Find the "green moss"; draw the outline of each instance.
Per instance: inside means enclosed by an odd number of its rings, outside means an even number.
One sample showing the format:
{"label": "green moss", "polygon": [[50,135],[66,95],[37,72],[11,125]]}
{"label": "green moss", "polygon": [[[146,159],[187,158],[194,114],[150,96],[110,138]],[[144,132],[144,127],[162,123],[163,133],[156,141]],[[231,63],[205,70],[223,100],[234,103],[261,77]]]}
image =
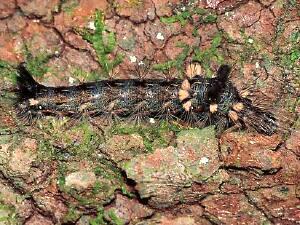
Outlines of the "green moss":
{"label": "green moss", "polygon": [[[109,202],[112,198],[115,190],[120,189],[123,184],[123,178],[121,173],[117,167],[111,162],[103,158],[99,157],[99,146],[102,142],[102,138],[96,133],[91,125],[86,121],[81,121],[71,125],[68,120],[57,120],[53,119],[51,120],[38,121],[38,127],[40,128],[39,137],[40,142],[39,147],[40,158],[42,161],[49,160],[57,160],[58,167],[57,169],[58,173],[57,180],[58,185],[61,191],[77,200],[77,204],[92,207]],[[97,180],[92,188],[83,192],[66,186],[66,175],[81,169],[78,166],[78,162],[83,160],[89,161],[90,168],[94,168],[94,170]]]}
{"label": "green moss", "polygon": [[223,63],[224,60],[223,55],[219,49],[218,49],[221,45],[223,34],[220,32],[216,34],[212,40],[210,47],[207,49],[202,51],[199,49],[195,49],[194,51],[193,60],[200,63],[201,65],[204,69],[207,76],[211,77],[213,73],[210,68],[212,61],[216,61],[219,64]]}
{"label": "green moss", "polygon": [[93,126],[87,121],[83,120],[74,124],[68,119],[57,120],[53,118],[49,120],[44,120],[38,121],[38,126],[41,132],[38,134],[39,138],[39,152],[41,160],[44,158],[60,160],[66,160],[71,157],[79,158],[84,159],[91,159],[95,154],[97,148],[103,141],[103,137],[96,133]]}
{"label": "green moss", "polygon": [[[283,2],[280,6],[283,10],[283,14],[278,21],[276,27],[276,33],[275,40],[273,48],[273,53],[278,56],[277,60],[279,65],[286,69],[293,71],[300,74],[299,62],[300,58],[300,29],[296,28],[292,33],[288,39],[282,36],[285,30],[286,26],[286,22],[293,18],[295,16],[290,12],[296,8],[300,9],[300,4],[295,1],[290,0]],[[282,43],[282,40],[286,40],[286,43]]]}
{"label": "green moss", "polygon": [[15,209],[14,207],[3,204],[0,201],[0,224],[10,225],[14,225],[21,224],[18,220],[17,213],[16,215]]}
{"label": "green moss", "polygon": [[210,14],[204,17],[203,18],[203,23],[207,24],[208,23],[215,23],[217,20],[217,15],[213,14]]}
{"label": "green moss", "polygon": [[94,172],[96,176],[99,176],[104,178],[108,180],[116,180],[122,182],[123,180],[123,178],[120,171],[111,161],[104,159],[99,159],[98,161],[98,165],[94,168]]}
{"label": "green moss", "polygon": [[[64,126],[66,125],[68,120],[67,119],[61,120],[59,120],[52,118],[49,120],[41,120],[37,122],[37,126],[41,131],[40,133],[36,132],[37,138],[38,141],[39,139],[38,152],[38,158],[43,161],[44,160],[64,160],[65,156],[63,155],[66,153],[53,146],[59,146],[61,145],[57,143],[58,140],[65,139],[66,134]],[[69,145],[66,142],[65,145]]]}
{"label": "green moss", "polygon": [[78,67],[74,68],[72,68],[71,72],[73,77],[81,82],[84,80],[85,81],[94,81],[99,79],[99,73],[97,71],[89,72],[85,71],[82,69]]}
{"label": "green moss", "polygon": [[97,216],[89,221],[90,225],[123,225],[125,224],[122,219],[117,216],[113,210],[103,211],[105,210],[101,207],[98,208]]}
{"label": "green moss", "polygon": [[122,186],[121,189],[121,191],[123,195],[128,197],[129,198],[133,198],[137,196],[133,193],[128,191],[126,187],[124,186]]}
{"label": "green moss", "polygon": [[123,225],[125,224],[122,219],[117,216],[114,211],[115,210],[109,210],[107,213],[107,215],[109,219],[108,219],[111,224],[114,225]]}
{"label": "green moss", "polygon": [[299,63],[300,59],[300,29],[298,29],[292,33],[289,38],[288,43],[290,47],[289,48],[287,51],[281,50],[283,49],[279,49],[277,50],[281,53],[280,56],[282,66],[292,69],[298,65],[295,63]]}
{"label": "green moss", "polygon": [[51,159],[57,159],[57,160],[61,159],[61,156],[56,150],[50,142],[51,141],[42,139],[39,141],[38,152],[38,157],[40,160]]}
{"label": "green moss", "polygon": [[178,74],[183,74],[184,72],[184,64],[186,59],[190,53],[191,48],[190,47],[190,46],[184,43],[178,43],[177,47],[179,47],[183,49],[181,53],[173,60],[170,60],[166,62],[158,64],[153,65],[153,69],[158,71],[165,72],[169,71],[170,69],[174,68],[180,73]]}
{"label": "green moss", "polygon": [[94,18],[95,30],[92,34],[88,29],[77,30],[82,36],[82,37],[90,43],[91,43],[96,52],[99,64],[101,65],[102,71],[105,76],[109,76],[112,72],[113,69],[123,61],[123,55],[117,54],[116,54],[115,58],[111,60],[109,59],[109,55],[113,53],[116,47],[116,41],[115,34],[112,32],[107,30],[105,26],[104,19],[104,15],[102,11],[96,10]]}
{"label": "green moss", "polygon": [[[187,7],[187,9],[182,11],[177,11],[175,12],[176,14],[169,17],[161,17],[160,19],[163,23],[170,24],[177,22],[178,22],[182,25],[180,26],[185,26],[189,21],[193,23],[198,25],[203,24],[215,23],[217,19],[217,15],[207,10],[200,8],[191,8]],[[196,22],[193,18],[193,15],[198,15]]]}
{"label": "green moss", "polygon": [[291,43],[296,43],[294,44],[299,43],[300,39],[300,27],[299,29],[293,32],[290,36],[290,38],[289,38]]}
{"label": "green moss", "polygon": [[92,126],[88,123],[88,122],[84,121],[83,122],[74,127],[71,131],[71,133],[78,134],[80,135],[80,141],[76,143],[73,143],[70,149],[73,152],[80,156],[88,156],[92,155],[94,151],[97,147],[102,142],[102,138],[94,131]]}
{"label": "green moss", "polygon": [[96,195],[100,193],[101,192],[107,192],[109,191],[111,187],[110,188],[109,184],[101,183],[100,181],[96,181],[94,187],[93,185],[92,194],[95,195]]}
{"label": "green moss", "polygon": [[290,55],[290,63],[293,64],[300,59],[300,48],[296,48],[298,49],[292,49]]}
{"label": "green moss", "polygon": [[68,162],[59,162],[58,169],[58,178],[57,182],[60,190],[66,194],[77,200],[77,206],[83,206],[96,207],[100,204],[105,204],[109,202],[113,199],[115,190],[120,189],[124,185],[124,181],[120,170],[109,161],[104,159],[98,161],[94,160],[88,163],[91,165],[95,165],[94,171],[96,176],[96,180],[92,188],[87,189],[83,191],[74,188],[66,185],[66,176],[71,173],[76,172],[80,169],[80,164],[79,166],[76,160],[72,162],[70,158]]}
{"label": "green moss", "polygon": [[253,58],[254,55],[260,55],[260,53],[262,49],[263,48],[258,40],[251,36],[246,35],[245,30],[241,29],[240,33],[243,39],[243,47],[242,51],[240,55],[240,60],[243,62],[247,61],[252,58]]}
{"label": "green moss", "polygon": [[6,61],[0,60],[0,78],[1,80],[5,79],[5,78],[10,80],[13,84],[14,84],[18,83],[16,82],[17,72],[15,68],[15,65]]}
{"label": "green moss", "polygon": [[66,163],[62,163],[60,162],[58,166],[58,174],[57,181],[58,185],[62,190],[65,184],[65,179],[67,171],[67,167]]}
{"label": "green moss", "polygon": [[107,224],[105,220],[104,219],[104,209],[101,207],[98,208],[97,216],[89,221],[90,225],[103,225]]}
{"label": "green moss", "polygon": [[50,55],[45,52],[39,52],[34,56],[29,50],[28,46],[26,44],[23,49],[23,53],[25,57],[26,65],[26,67],[31,74],[35,77],[41,77],[46,73],[49,71],[49,66],[48,68],[47,64],[50,58]]}
{"label": "green moss", "polygon": [[190,20],[192,17],[192,13],[188,11],[184,11],[182,12],[177,12],[176,15],[174,15],[170,17],[162,17],[161,20],[163,23],[169,24],[177,22],[179,22],[181,25],[182,26],[186,25],[189,19]]}
{"label": "green moss", "polygon": [[167,147],[170,143],[173,136],[172,132],[173,133],[175,133],[180,131],[180,129],[177,125],[171,124],[165,121],[161,121],[158,125],[150,125],[152,126],[146,125],[142,125],[138,126],[125,124],[120,124],[113,127],[111,131],[112,134],[139,134],[143,139],[144,144],[146,149],[148,152],[152,152],[156,148],[163,147]]}
{"label": "green moss", "polygon": [[92,192],[92,193],[96,195],[98,193],[103,190],[103,188],[102,184],[98,181],[96,181],[93,187]]}
{"label": "green moss", "polygon": [[104,171],[102,167],[98,167],[98,166],[94,168],[94,172],[96,176],[98,176],[103,175],[105,171]]}
{"label": "green moss", "polygon": [[80,218],[81,214],[74,206],[70,206],[68,209],[68,210],[67,214],[63,217],[63,223],[74,223]]}
{"label": "green moss", "polygon": [[62,3],[61,10],[71,16],[72,16],[73,13],[76,7],[79,6],[79,1],[77,0],[62,0]]}
{"label": "green moss", "polygon": [[202,8],[197,8],[193,6],[193,4],[190,5],[192,6],[184,6],[184,10],[179,10],[175,11],[175,15],[173,15],[169,17],[161,17],[160,19],[163,23],[170,24],[178,22],[180,23],[182,27],[189,23],[189,22],[194,25],[194,29],[193,29],[192,33],[195,37],[199,35],[198,32],[199,26],[202,24],[211,24],[216,22],[218,18],[216,14],[208,10],[206,10]]}

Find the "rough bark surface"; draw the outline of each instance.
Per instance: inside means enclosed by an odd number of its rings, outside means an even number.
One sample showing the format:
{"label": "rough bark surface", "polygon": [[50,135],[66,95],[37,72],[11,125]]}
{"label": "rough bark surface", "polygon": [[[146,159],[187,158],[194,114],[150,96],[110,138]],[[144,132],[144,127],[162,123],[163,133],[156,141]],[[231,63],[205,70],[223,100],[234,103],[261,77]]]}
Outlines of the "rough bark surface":
{"label": "rough bark surface", "polygon": [[[6,0],[0,2],[0,224],[163,224],[193,225],[200,224],[296,224],[300,222],[300,137],[299,133],[300,13],[299,1],[292,0],[237,0],[201,0],[197,1],[153,0]],[[155,120],[136,126],[125,123],[110,124],[89,118],[61,119],[47,117],[28,127],[18,119],[14,109],[15,65],[26,60],[30,70],[38,81],[47,86],[64,86],[102,79],[124,79],[181,77],[189,73],[189,62],[193,60],[199,62],[203,74],[211,76],[223,62],[234,66],[230,78],[241,94],[247,94],[254,103],[273,112],[279,120],[279,131],[271,136],[265,136],[249,130],[230,129],[218,137],[212,126],[201,129],[194,129],[176,124],[161,123]],[[83,33],[84,29],[95,30],[94,14],[96,9],[103,11],[105,28],[103,40],[107,44],[111,34],[115,33],[116,46],[102,56]],[[108,72],[101,61],[103,57],[110,62],[119,55],[123,55],[121,63]]]}

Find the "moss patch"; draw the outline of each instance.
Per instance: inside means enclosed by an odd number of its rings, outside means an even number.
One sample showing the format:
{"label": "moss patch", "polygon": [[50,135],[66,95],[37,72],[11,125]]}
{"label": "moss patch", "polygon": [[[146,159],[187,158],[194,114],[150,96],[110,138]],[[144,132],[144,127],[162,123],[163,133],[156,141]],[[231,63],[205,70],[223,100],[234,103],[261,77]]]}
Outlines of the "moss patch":
{"label": "moss patch", "polygon": [[223,32],[218,32],[214,37],[211,42],[210,47],[204,50],[202,50],[195,46],[190,47],[189,45],[181,43],[177,46],[183,49],[181,53],[173,60],[170,60],[163,63],[153,65],[152,68],[157,71],[166,72],[170,71],[171,69],[175,69],[182,76],[185,72],[185,62],[190,53],[194,62],[199,62],[203,68],[207,76],[210,77],[214,74],[210,67],[213,62],[215,62],[218,64],[222,64],[224,61],[224,55],[220,49],[223,38]]}
{"label": "moss patch", "polygon": [[109,210],[105,211],[103,208],[98,208],[97,216],[89,221],[90,225],[124,225],[125,223],[122,219],[118,217],[114,211],[115,210]]}
{"label": "moss patch", "polygon": [[23,55],[24,53],[26,63],[26,67],[31,74],[35,77],[41,77],[49,71],[49,66],[48,68],[47,64],[50,58],[50,55],[44,52],[40,52],[35,56],[33,56],[30,52],[28,48],[29,47],[25,45],[23,51]]}
{"label": "moss patch", "polygon": [[71,206],[69,206],[67,214],[65,215],[63,219],[63,223],[74,223],[80,218],[81,214],[73,205]]}
{"label": "moss patch", "polygon": [[175,68],[178,73],[182,75],[184,72],[184,64],[186,59],[190,53],[191,51],[191,49],[189,45],[182,43],[178,43],[177,47],[179,47],[183,49],[181,53],[173,60],[170,60],[163,63],[153,65],[153,69],[158,71],[165,72],[169,71],[170,69]]}
{"label": "moss patch", "polygon": [[200,63],[204,69],[207,76],[210,77],[213,75],[213,71],[211,71],[210,66],[212,63],[213,62],[217,62],[217,64],[222,64],[224,61],[223,55],[219,48],[221,45],[222,40],[223,38],[223,34],[220,32],[216,34],[212,40],[210,47],[204,50],[202,50],[198,48],[194,50],[193,60]]}
{"label": "moss patch", "polygon": [[77,0],[62,0],[62,3],[61,10],[71,16],[72,16],[74,11],[79,5],[79,1]]}
{"label": "moss patch", "polygon": [[118,217],[114,211],[114,210],[103,211],[105,210],[102,208],[98,208],[97,216],[89,221],[90,223],[90,225],[97,225],[101,224],[106,225],[112,224],[110,225],[124,225],[125,223],[122,219]]}
{"label": "moss patch", "polygon": [[[66,163],[61,162],[58,168],[59,174],[58,178],[58,182],[60,190],[69,196],[77,200],[76,206],[83,206],[96,207],[100,205],[105,204],[109,202],[114,198],[114,194],[115,190],[120,189],[124,185],[122,176],[120,171],[113,165],[107,160],[102,159],[102,160],[90,162],[84,170],[81,169],[80,162],[74,161],[72,162],[70,161]],[[66,180],[69,175],[75,172],[78,174],[82,172],[85,173],[85,171],[94,172],[95,176],[95,181],[93,185],[83,190],[73,187],[66,185]],[[81,182],[79,180],[75,182]]]}
{"label": "moss patch", "polygon": [[96,151],[98,146],[103,142],[103,138],[95,131],[91,124],[84,120],[74,124],[68,119],[57,120],[57,119],[52,118],[38,121],[38,126],[41,132],[39,134],[40,138],[39,151],[41,158],[47,158],[61,160],[71,157],[79,158],[83,159],[87,159],[94,155]]}
{"label": "moss patch", "polygon": [[112,134],[139,134],[143,139],[145,148],[150,152],[151,152],[156,148],[162,147],[166,147],[170,144],[174,134],[180,131],[180,129],[178,125],[167,123],[169,122],[161,121],[158,126],[156,125],[142,125],[138,126],[127,124],[120,124],[113,127],[111,131]]}
{"label": "moss patch", "polygon": [[15,65],[6,61],[0,60],[0,79],[2,80],[6,79],[10,80],[14,85],[18,82],[16,82],[17,72],[15,68]]}
{"label": "moss patch", "polygon": [[[169,17],[162,17],[161,20],[164,23],[169,24],[173,23],[178,22],[182,25],[180,26],[185,26],[189,21],[194,24],[200,25],[201,24],[215,23],[217,19],[217,15],[207,10],[200,8],[196,8],[184,6],[179,10],[175,10],[175,15],[173,15]],[[197,15],[196,19],[193,18],[194,15]]]}
{"label": "moss patch", "polygon": [[88,81],[94,81],[98,79],[99,79],[99,75],[98,71],[96,71],[88,72],[78,67],[74,67],[71,69],[72,77],[73,77],[79,81],[79,82]]}
{"label": "moss patch", "polygon": [[111,75],[113,69],[123,61],[123,55],[115,54],[115,58],[109,60],[109,55],[115,52],[116,45],[116,38],[114,32],[109,31],[105,26],[104,19],[104,15],[102,11],[96,10],[94,17],[95,31],[91,32],[90,30],[84,29],[78,30],[79,34],[81,34],[84,39],[91,43],[97,54],[98,61],[101,66],[103,74],[107,76]]}
{"label": "moss patch", "polygon": [[0,224],[3,224],[16,225],[21,223],[18,220],[17,215],[14,208],[10,206],[6,205],[5,205],[0,202]]}

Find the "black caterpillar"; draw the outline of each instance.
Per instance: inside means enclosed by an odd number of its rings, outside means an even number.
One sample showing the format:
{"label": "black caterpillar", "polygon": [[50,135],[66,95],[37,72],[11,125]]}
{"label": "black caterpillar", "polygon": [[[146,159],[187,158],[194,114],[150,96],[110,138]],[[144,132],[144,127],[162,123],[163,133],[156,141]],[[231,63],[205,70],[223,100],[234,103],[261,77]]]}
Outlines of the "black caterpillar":
{"label": "black caterpillar", "polygon": [[174,119],[186,122],[196,127],[202,127],[213,124],[216,126],[218,132],[222,131],[237,123],[245,127],[251,127],[261,134],[271,135],[276,132],[277,126],[276,120],[272,113],[265,111],[258,107],[252,105],[250,100],[241,96],[228,78],[230,71],[229,65],[222,65],[219,69],[215,78],[205,78],[199,75],[189,79],[175,79],[169,80],[157,79],[103,80],[95,82],[81,84],[77,86],[61,87],[48,87],[37,83],[26,69],[25,64],[23,63],[18,66],[18,75],[19,98],[16,105],[17,111],[19,116],[29,121],[42,116],[64,116],[75,117],[86,115],[93,117],[100,116],[110,118],[130,118],[134,120],[142,120],[147,118],[170,119]]}

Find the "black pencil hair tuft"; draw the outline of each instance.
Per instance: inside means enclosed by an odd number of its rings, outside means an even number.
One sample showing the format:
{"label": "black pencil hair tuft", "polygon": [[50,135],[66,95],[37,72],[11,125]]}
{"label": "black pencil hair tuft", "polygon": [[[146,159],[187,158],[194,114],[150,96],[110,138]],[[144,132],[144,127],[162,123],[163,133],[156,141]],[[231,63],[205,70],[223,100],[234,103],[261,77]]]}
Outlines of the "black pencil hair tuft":
{"label": "black pencil hair tuft", "polygon": [[20,63],[17,68],[18,75],[17,78],[17,83],[19,90],[19,94],[24,97],[34,97],[35,94],[39,88],[43,87],[44,86],[36,82],[32,76],[27,69],[25,63]]}

